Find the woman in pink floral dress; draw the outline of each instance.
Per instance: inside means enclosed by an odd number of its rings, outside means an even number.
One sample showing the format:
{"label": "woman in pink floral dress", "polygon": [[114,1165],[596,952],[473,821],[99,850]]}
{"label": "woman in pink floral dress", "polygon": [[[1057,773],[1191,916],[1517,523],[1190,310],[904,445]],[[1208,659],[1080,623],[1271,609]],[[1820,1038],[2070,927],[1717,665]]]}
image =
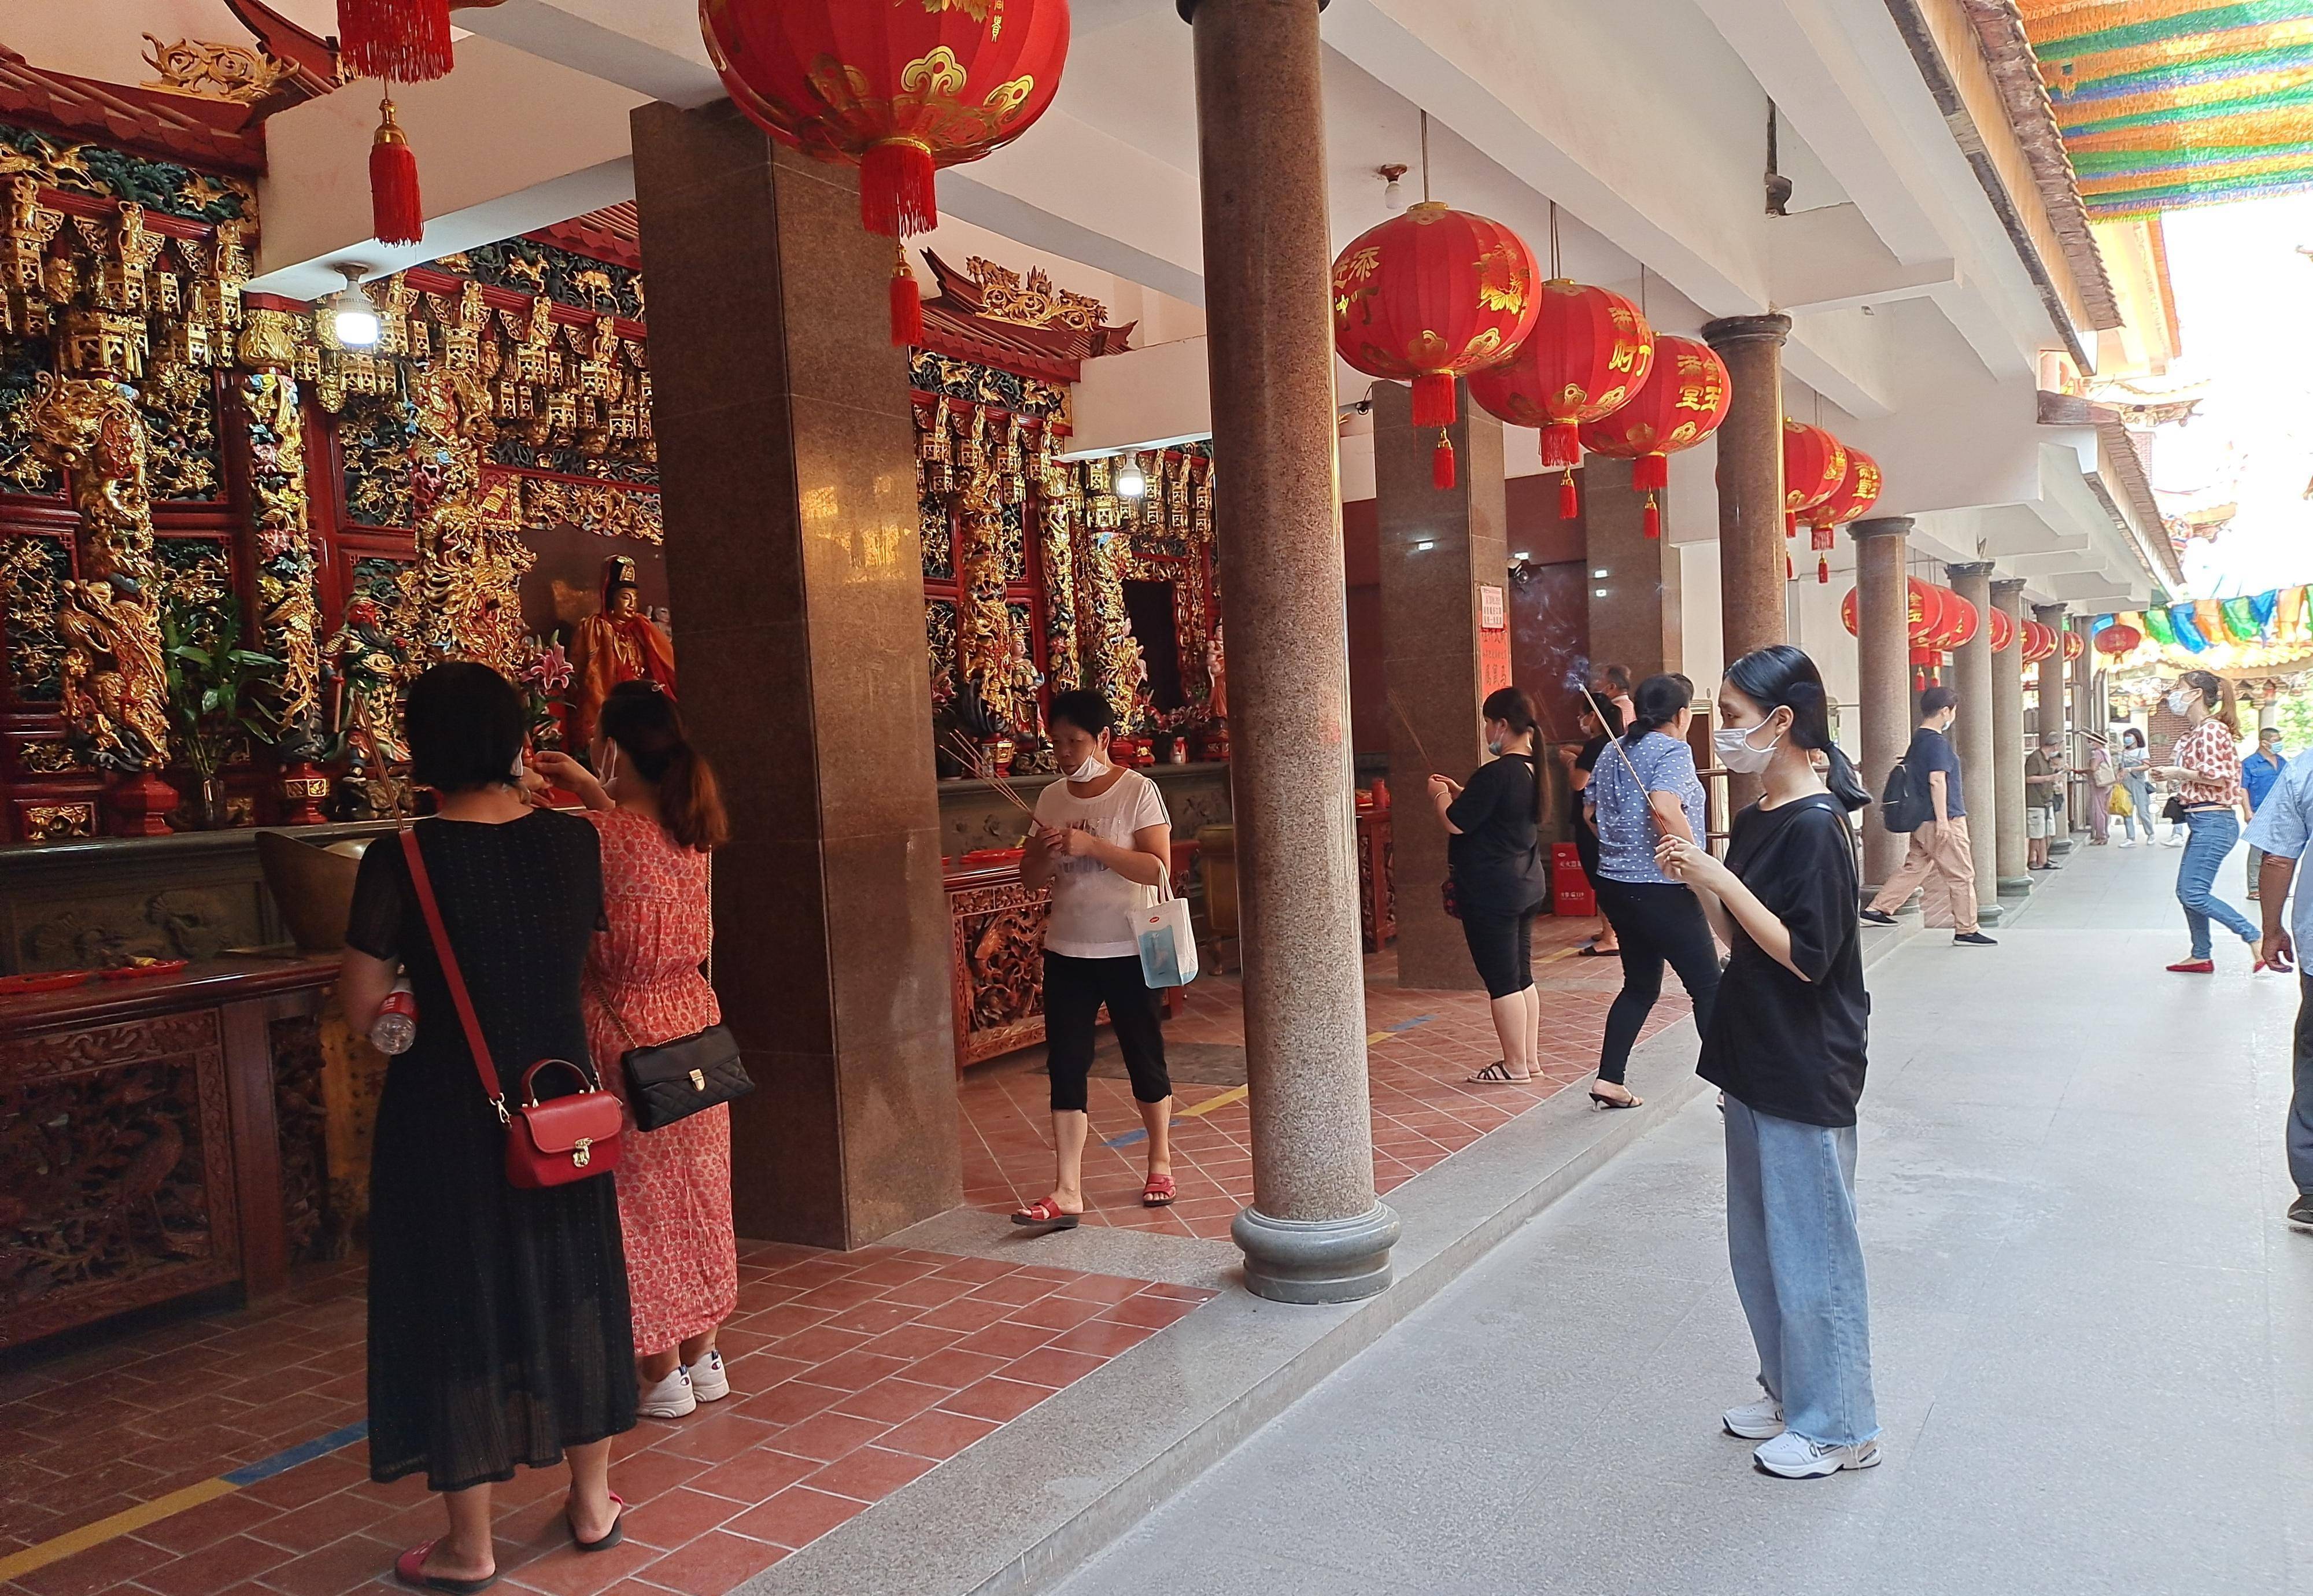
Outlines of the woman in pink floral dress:
{"label": "woman in pink floral dress", "polygon": [[[720,1022],[717,1000],[701,971],[711,944],[708,851],[726,837],[725,819],[712,772],[689,744],[673,698],[652,683],[622,683],[605,698],[592,756],[599,779],[565,754],[540,754],[535,766],[549,781],[580,796],[600,833],[607,930],[594,939],[583,1003],[590,1048],[606,1080],[624,1086],[618,1063],[629,1049],[671,1042]],[[630,1134],[616,1179],[629,1271],[642,1415],[674,1419],[729,1394],[729,1382],[715,1345],[717,1327],[736,1305],[737,1282],[730,1173],[729,1109],[718,1105],[651,1132]]]}

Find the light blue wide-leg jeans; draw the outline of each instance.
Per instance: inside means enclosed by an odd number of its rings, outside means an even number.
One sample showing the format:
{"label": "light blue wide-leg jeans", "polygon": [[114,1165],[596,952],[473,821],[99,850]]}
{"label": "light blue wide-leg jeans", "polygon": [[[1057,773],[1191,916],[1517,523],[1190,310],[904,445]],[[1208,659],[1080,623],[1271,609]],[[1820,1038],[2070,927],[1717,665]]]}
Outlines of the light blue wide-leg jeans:
{"label": "light blue wide-leg jeans", "polygon": [[2259,940],[2259,931],[2240,911],[2214,895],[2213,887],[2223,862],[2239,839],[2241,827],[2237,812],[2230,809],[2194,809],[2186,811],[2187,839],[2179,863],[2176,893],[2185,913],[2191,939],[2191,957],[2194,959],[2209,959],[2212,953],[2210,923],[2212,918],[2253,946]]}
{"label": "light blue wide-leg jeans", "polygon": [[1787,1428],[1821,1445],[1851,1446],[1875,1438],[1879,1433],[1870,1373],[1867,1283],[1853,1199],[1856,1130],[1813,1125],[1756,1113],[1728,1093],[1725,1101],[1729,1258],[1737,1292],[1759,1352],[1761,1385],[1782,1406]]}

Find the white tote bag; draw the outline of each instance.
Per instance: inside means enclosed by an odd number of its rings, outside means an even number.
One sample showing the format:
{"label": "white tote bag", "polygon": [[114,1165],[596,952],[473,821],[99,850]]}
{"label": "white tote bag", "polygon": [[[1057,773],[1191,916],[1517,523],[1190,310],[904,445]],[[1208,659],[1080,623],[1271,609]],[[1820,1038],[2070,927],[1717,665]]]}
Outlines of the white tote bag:
{"label": "white tote bag", "polygon": [[1136,930],[1136,939],[1145,984],[1153,989],[1184,986],[1194,980],[1200,970],[1187,903],[1173,895],[1168,878],[1156,888],[1156,901],[1139,911]]}

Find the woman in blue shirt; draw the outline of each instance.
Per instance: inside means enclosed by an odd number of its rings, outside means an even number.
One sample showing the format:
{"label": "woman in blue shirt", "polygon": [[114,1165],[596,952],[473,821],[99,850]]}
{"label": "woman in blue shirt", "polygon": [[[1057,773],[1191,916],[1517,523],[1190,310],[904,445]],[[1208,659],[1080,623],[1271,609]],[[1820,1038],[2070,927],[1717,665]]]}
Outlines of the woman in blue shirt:
{"label": "woman in blue shirt", "polygon": [[1596,1082],[1588,1095],[1601,1108],[1616,1109],[1640,1106],[1623,1082],[1629,1054],[1660,992],[1664,964],[1670,963],[1692,1000],[1699,1029],[1707,1030],[1720,974],[1717,946],[1699,901],[1688,886],[1666,876],[1656,862],[1656,842],[1666,835],[1694,842],[1706,824],[1704,793],[1684,735],[1691,717],[1693,685],[1684,675],[1664,674],[1644,679],[1632,694],[1633,716],[1618,745],[1601,754],[1586,793],[1599,838],[1597,895],[1601,909],[1616,931],[1624,982],[1607,1015]]}

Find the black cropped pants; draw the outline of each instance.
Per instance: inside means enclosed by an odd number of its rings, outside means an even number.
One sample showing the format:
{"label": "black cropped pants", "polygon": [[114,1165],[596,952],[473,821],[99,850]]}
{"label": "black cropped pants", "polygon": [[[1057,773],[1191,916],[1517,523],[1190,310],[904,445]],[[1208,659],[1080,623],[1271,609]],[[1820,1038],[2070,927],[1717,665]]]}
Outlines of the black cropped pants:
{"label": "black cropped pants", "polygon": [[1598,1073],[1601,1081],[1623,1083],[1630,1054],[1660,992],[1665,962],[1675,970],[1692,1001],[1699,1032],[1707,1030],[1721,971],[1718,948],[1700,903],[1689,887],[1679,884],[1623,882],[1603,877],[1597,883],[1598,904],[1617,935],[1624,982],[1607,1015]]}
{"label": "black cropped pants", "polygon": [[1142,1103],[1159,1103],[1172,1095],[1156,992],[1145,984],[1139,956],[1085,959],[1047,950],[1044,954],[1044,1002],[1051,1109],[1055,1112],[1087,1110],[1087,1080],[1095,1054],[1095,1031],[1099,1011],[1104,1002],[1130,1074],[1135,1099]]}

